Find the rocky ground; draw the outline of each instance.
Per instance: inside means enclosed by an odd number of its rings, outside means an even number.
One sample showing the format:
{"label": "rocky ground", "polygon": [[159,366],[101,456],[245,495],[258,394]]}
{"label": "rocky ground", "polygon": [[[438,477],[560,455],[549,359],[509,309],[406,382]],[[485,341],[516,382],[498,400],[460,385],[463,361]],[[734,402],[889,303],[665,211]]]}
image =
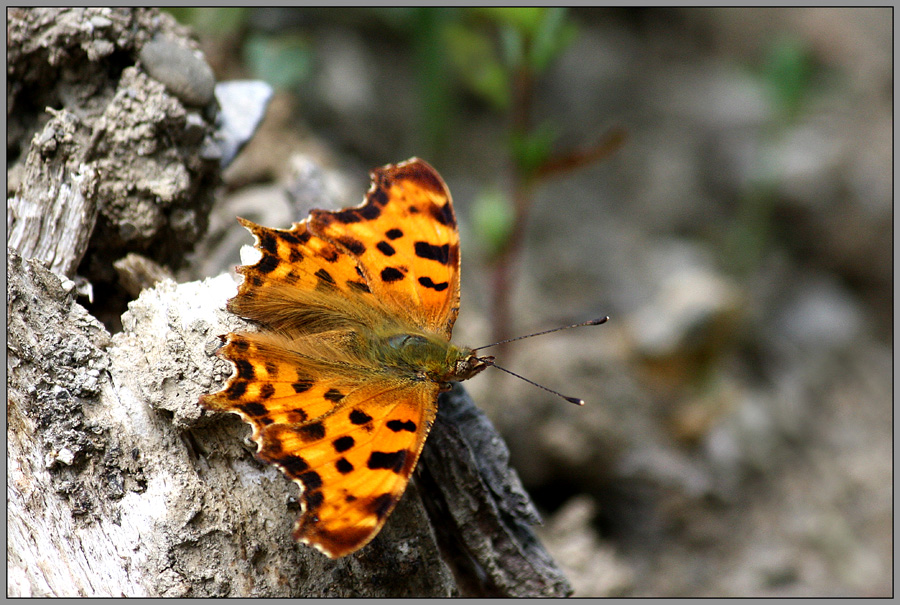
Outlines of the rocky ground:
{"label": "rocky ground", "polygon": [[[506,435],[518,470],[545,513],[541,534],[581,596],[784,596],[889,595],[892,591],[892,197],[891,29],[888,9],[680,10],[613,11],[584,9],[573,13],[580,35],[542,82],[535,112],[554,121],[567,143],[576,144],[587,134],[620,124],[630,131],[626,145],[607,161],[541,186],[518,271],[514,302],[516,328],[523,332],[608,313],[608,325],[517,343],[506,364],[539,382],[587,400],[580,410],[506,376],[481,376],[466,386]],[[355,204],[364,190],[366,168],[422,154],[408,128],[417,97],[401,42],[375,43],[370,31],[326,17],[299,21],[317,65],[299,97],[278,96],[267,124],[229,174],[241,186],[265,175],[283,175],[275,187],[237,187],[221,214],[260,207],[312,159],[342,169],[313,182]],[[437,164],[454,194],[463,229],[463,307],[455,334],[462,343],[483,344],[491,283],[478,248],[469,241],[472,197],[486,184],[503,185],[502,120],[469,102]],[[786,120],[762,73],[774,47],[800,43],[814,67],[809,93],[794,117]],[[305,210],[285,204],[275,222],[293,220]]]}

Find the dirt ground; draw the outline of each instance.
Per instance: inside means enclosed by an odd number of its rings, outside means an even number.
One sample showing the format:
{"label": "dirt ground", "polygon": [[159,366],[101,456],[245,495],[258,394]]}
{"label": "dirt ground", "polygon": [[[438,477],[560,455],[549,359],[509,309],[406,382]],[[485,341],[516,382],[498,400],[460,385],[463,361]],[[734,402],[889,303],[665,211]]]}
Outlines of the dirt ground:
{"label": "dirt ground", "polygon": [[[497,361],[528,378],[588,402],[580,409],[501,373],[479,375],[465,387],[505,436],[514,465],[545,519],[539,534],[580,596],[890,596],[893,592],[893,392],[892,15],[889,9],[578,9],[569,13],[579,33],[538,85],[535,118],[553,123],[563,148],[584,144],[615,124],[628,130],[627,142],[615,155],[597,164],[547,181],[538,186],[512,293],[515,331],[525,333],[604,315],[610,323],[517,343]],[[476,227],[475,200],[486,191],[509,186],[504,118],[460,90],[443,146],[430,158],[415,119],[420,101],[412,43],[380,12],[255,8],[238,34],[221,37],[200,29],[197,40],[218,80],[258,77],[240,52],[264,35],[287,32],[302,39],[312,58],[307,79],[294,89],[277,91],[263,126],[220,183],[211,163],[193,161],[211,127],[199,110],[189,116],[157,94],[132,99],[128,89],[146,90],[145,74],[116,62],[146,41],[127,38],[127,21],[96,22],[126,32],[111,46],[93,43],[85,31],[57,29],[63,41],[29,40],[7,60],[22,88],[8,89],[9,193],[26,180],[25,158],[13,161],[38,131],[50,132],[45,153],[103,130],[103,120],[132,116],[136,131],[101,137],[109,172],[95,239],[78,271],[99,286],[95,312],[113,332],[126,300],[108,266],[91,263],[113,249],[139,251],[186,281],[219,275],[239,263],[238,247],[251,241],[233,219],[238,215],[275,228],[303,218],[309,208],[336,197],[354,206],[363,198],[369,168],[419,155],[437,167],[452,191],[462,236],[463,298],[453,340],[478,347],[489,340],[491,275]],[[110,58],[110,77],[60,70],[49,90],[29,64],[68,65],[73,53]],[[45,116],[42,107],[70,101],[73,94],[100,99],[115,115]],[[802,89],[788,100],[772,76],[789,61],[806,76]],[[127,168],[115,163],[119,144],[138,145],[145,163]],[[63,49],[49,61],[40,48]],[[138,206],[117,205],[126,193]],[[172,23],[170,33],[184,36],[187,30]],[[90,77],[96,90],[75,85]],[[156,166],[178,166],[160,177]]]}
{"label": "dirt ground", "polygon": [[[583,397],[589,404],[578,410],[507,376],[481,376],[466,386],[505,434],[517,469],[546,516],[541,535],[574,584],[577,596],[882,596],[892,594],[892,266],[891,29],[888,9],[722,9],[613,11],[582,9],[571,15],[581,26],[576,40],[541,83],[535,112],[557,125],[566,146],[618,124],[630,131],[626,145],[607,162],[545,183],[538,192],[514,296],[515,326],[520,333],[604,314],[613,317],[608,325],[517,343],[505,364],[548,386]],[[342,167],[347,204],[360,200],[366,168],[420,154],[407,114],[416,105],[415,84],[402,41],[375,42],[367,29],[324,17],[301,24],[317,63],[299,98],[275,101],[274,127],[264,128],[230,176],[286,173],[280,157],[258,151],[288,146],[327,165]],[[473,197],[487,184],[504,187],[503,121],[483,107],[465,101],[437,165],[453,191],[463,233],[463,301],[456,340],[479,345],[485,340],[490,283],[479,247],[471,239]],[[814,69],[807,97],[793,118],[785,119],[763,75],[774,49],[800,43]],[[389,137],[373,138],[373,118]],[[390,81],[390,95],[378,87]]]}

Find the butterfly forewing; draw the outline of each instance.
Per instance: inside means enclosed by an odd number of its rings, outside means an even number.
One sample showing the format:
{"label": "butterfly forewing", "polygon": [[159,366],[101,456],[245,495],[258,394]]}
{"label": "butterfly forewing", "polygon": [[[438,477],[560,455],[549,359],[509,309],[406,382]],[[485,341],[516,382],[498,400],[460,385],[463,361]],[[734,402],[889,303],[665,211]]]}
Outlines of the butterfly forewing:
{"label": "butterfly forewing", "polygon": [[238,219],[256,238],[256,248],[262,253],[259,261],[253,265],[241,266],[236,270],[245,277],[236,297],[229,301],[228,308],[234,313],[275,330],[287,332],[317,332],[333,327],[326,319],[342,311],[346,320],[347,310],[329,308],[327,302],[336,300],[343,301],[345,307],[353,300],[356,308],[364,309],[373,305],[369,287],[359,268],[357,261],[344,253],[335,245],[313,235],[308,231],[306,221],[295,223],[291,230],[270,229],[243,219]]}
{"label": "butterfly forewing", "polygon": [[263,333],[236,333],[228,335],[226,344],[218,352],[219,356],[233,363],[236,369],[223,390],[218,393],[204,396],[201,401],[209,409],[239,413],[254,428],[253,439],[258,442],[261,429],[273,424],[301,425],[314,422],[334,412],[347,393],[356,388],[364,380],[361,373],[338,372],[318,360],[305,357],[290,348],[290,341],[282,337]]}
{"label": "butterfly forewing", "polygon": [[449,191],[441,178],[433,168],[420,159],[374,170],[372,174],[372,186],[361,206],[336,212],[312,211],[309,225],[310,230],[341,247],[359,261],[373,293],[399,313],[410,316],[416,325],[449,338],[459,308],[459,236]]}

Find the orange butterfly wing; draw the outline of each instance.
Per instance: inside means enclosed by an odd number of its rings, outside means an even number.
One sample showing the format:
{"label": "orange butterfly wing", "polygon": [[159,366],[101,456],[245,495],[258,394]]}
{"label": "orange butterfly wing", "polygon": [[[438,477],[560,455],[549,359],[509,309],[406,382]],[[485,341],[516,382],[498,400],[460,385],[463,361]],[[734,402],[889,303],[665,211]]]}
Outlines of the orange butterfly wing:
{"label": "orange butterfly wing", "polygon": [[437,383],[382,367],[367,349],[366,335],[374,326],[424,329],[449,338],[459,305],[459,240],[449,194],[437,173],[423,161],[413,160],[373,171],[373,185],[363,206],[336,212],[313,211],[310,218],[286,230],[270,229],[239,219],[254,235],[262,258],[253,265],[238,268],[245,278],[228,309],[265,327],[265,332],[230,334],[218,355],[234,363],[235,371],[222,391],[200,398],[206,409],[238,413],[252,428],[260,459],[275,464],[301,487],[301,515],[295,527],[294,537],[336,558],[360,549],[376,535],[405,490],[436,414]]}
{"label": "orange butterfly wing", "polygon": [[362,206],[337,212],[312,211],[309,221],[309,229],[321,237],[337,244],[358,261],[374,294],[398,314],[409,317],[413,324],[449,338],[459,310],[459,237],[450,194],[444,182],[434,169],[421,160],[414,159],[403,163],[376,169],[372,173],[372,185]]}

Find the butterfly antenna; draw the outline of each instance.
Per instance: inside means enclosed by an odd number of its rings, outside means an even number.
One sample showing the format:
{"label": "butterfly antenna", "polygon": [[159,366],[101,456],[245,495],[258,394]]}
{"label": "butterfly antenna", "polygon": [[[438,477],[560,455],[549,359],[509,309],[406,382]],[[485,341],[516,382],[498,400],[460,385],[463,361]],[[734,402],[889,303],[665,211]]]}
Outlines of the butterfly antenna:
{"label": "butterfly antenna", "polygon": [[535,386],[560,397],[573,404],[583,406],[585,402],[582,399],[573,397],[566,396],[556,391],[539,384],[498,365],[488,358],[480,358],[486,364],[496,368],[523,380]]}
{"label": "butterfly antenna", "polygon": [[[499,345],[523,339],[577,327],[597,325],[603,324],[609,320],[608,316],[603,317],[580,323],[556,328],[522,336],[520,336],[504,340],[472,349],[474,351]],[[504,368],[498,368],[502,370]]]}

